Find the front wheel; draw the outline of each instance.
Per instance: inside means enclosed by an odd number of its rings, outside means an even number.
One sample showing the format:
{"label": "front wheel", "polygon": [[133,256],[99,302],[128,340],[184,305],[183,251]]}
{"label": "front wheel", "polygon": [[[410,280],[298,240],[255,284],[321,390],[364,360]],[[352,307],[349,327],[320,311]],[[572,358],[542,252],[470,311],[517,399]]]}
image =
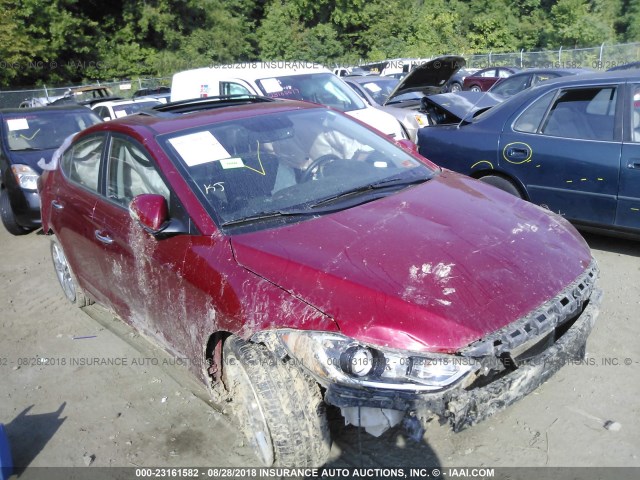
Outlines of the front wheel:
{"label": "front wheel", "polygon": [[23,235],[30,232],[30,230],[25,228],[18,224],[11,206],[8,192],[6,188],[0,192],[0,216],[4,226],[8,232],[15,236]]}
{"label": "front wheel", "polygon": [[511,181],[503,177],[495,175],[487,175],[478,179],[483,182],[491,185],[515,196],[520,198],[524,198],[522,194],[515,184]]}
{"label": "front wheel", "polygon": [[224,382],[230,394],[233,411],[250,445],[265,466],[294,467],[319,467],[326,461],[330,448],[330,435],[323,402],[317,384],[313,381],[296,366],[281,361],[272,355],[264,346],[247,342],[233,335],[226,340],[223,347],[224,365]]}
{"label": "front wheel", "polygon": [[470,89],[471,91],[476,92],[480,92],[482,91],[480,87],[476,85],[473,85]]}
{"label": "front wheel", "polygon": [[457,82],[453,82],[450,87],[450,92],[458,92],[462,90],[462,88],[461,84]]}

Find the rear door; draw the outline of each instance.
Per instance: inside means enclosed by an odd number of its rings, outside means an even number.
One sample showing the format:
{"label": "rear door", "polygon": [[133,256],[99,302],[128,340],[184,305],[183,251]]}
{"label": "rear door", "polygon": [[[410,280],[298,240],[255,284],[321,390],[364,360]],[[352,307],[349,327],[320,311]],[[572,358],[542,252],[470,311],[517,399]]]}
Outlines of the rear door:
{"label": "rear door", "polygon": [[624,228],[640,229],[640,83],[627,85],[626,98],[624,107],[625,125],[624,140],[622,145],[620,179],[619,196],[615,222],[616,226]]}
{"label": "rear door", "polygon": [[622,130],[620,110],[622,97],[619,93],[619,86],[606,84],[555,89],[539,97],[520,114],[511,118],[505,127],[500,139],[498,162],[502,169],[520,180],[525,187],[532,202],[545,206],[571,220],[587,224],[604,225],[613,225],[617,204],[618,182]]}
{"label": "rear door", "polygon": [[61,169],[64,177],[54,187],[50,209],[50,224],[58,237],[67,258],[78,280],[80,286],[100,301],[105,301],[106,287],[98,259],[102,245],[93,234],[96,228],[94,215],[101,178],[101,160],[106,142],[106,134],[97,134],[83,138],[65,152],[61,159]]}

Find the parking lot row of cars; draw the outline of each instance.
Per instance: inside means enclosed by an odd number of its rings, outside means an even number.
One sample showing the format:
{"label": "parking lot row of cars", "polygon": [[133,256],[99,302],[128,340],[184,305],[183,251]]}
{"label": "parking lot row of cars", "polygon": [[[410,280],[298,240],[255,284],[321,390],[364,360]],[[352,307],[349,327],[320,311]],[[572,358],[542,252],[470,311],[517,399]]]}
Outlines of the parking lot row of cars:
{"label": "parking lot row of cars", "polygon": [[[461,57],[443,57],[405,77],[381,103],[407,112],[403,118],[373,107],[336,76],[320,67],[289,70],[258,68],[199,69],[175,74],[169,102],[106,123],[83,106],[50,108],[46,114],[59,115],[50,130],[62,125],[62,114],[72,113],[68,128],[55,139],[61,146],[55,153],[34,142],[54,138],[38,122],[40,109],[2,112],[3,144],[10,152],[23,151],[25,164],[2,162],[3,180],[39,199],[43,234],[50,235],[53,265],[66,298],[79,307],[98,301],[179,358],[187,358],[192,373],[229,402],[257,457],[266,465],[319,466],[326,460],[331,440],[327,425],[326,405],[339,409],[346,421],[377,436],[401,423],[417,435],[436,417],[458,430],[472,425],[530,393],[569,360],[582,358],[599,309],[598,269],[584,240],[568,220],[630,234],[640,232],[637,216],[634,122],[640,77],[633,73],[583,74],[542,82],[507,98],[469,92],[477,98],[438,94],[455,71]],[[426,124],[416,130],[417,147],[400,121],[407,115]],[[596,220],[580,221],[583,211],[597,212]],[[376,89],[360,84],[375,100]]]}

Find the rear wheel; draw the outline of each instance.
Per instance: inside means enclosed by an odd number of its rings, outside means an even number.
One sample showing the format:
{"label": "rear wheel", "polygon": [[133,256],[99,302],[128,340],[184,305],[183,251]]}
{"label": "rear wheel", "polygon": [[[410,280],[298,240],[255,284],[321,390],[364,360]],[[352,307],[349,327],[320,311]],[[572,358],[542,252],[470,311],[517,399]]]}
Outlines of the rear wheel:
{"label": "rear wheel", "polygon": [[54,266],[57,277],[65,295],[70,302],[81,308],[93,303],[85,294],[83,290],[78,285],[76,279],[69,265],[65,255],[57,239],[53,239],[51,243],[51,253]]}
{"label": "rear wheel", "polygon": [[453,92],[458,92],[462,90],[462,88],[461,84],[457,82],[453,82],[450,87],[450,91]]}
{"label": "rear wheel", "polygon": [[522,194],[515,184],[511,181],[503,177],[495,175],[489,175],[479,178],[479,180],[485,183],[489,184],[502,190],[515,196],[520,198],[524,198]]}
{"label": "rear wheel", "polygon": [[325,411],[318,385],[296,366],[280,361],[261,345],[247,342],[233,335],[226,340],[223,348],[225,384],[230,394],[233,411],[250,445],[265,466],[296,467],[318,467],[326,461],[330,447],[330,437]]}
{"label": "rear wheel", "polygon": [[23,235],[29,232],[30,230],[20,226],[17,222],[10,203],[9,195],[7,189],[3,189],[0,193],[0,216],[3,224],[7,231],[13,235]]}

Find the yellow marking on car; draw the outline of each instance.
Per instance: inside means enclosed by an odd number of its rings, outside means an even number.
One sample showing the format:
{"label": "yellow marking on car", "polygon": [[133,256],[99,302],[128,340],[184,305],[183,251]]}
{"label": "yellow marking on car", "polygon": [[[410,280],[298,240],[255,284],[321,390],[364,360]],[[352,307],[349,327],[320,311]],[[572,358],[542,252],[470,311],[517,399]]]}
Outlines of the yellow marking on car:
{"label": "yellow marking on car", "polygon": [[487,163],[490,167],[492,169],[494,169],[494,167],[490,161],[484,160],[482,160],[475,163],[471,166],[471,169],[475,168],[478,165],[483,163]]}

